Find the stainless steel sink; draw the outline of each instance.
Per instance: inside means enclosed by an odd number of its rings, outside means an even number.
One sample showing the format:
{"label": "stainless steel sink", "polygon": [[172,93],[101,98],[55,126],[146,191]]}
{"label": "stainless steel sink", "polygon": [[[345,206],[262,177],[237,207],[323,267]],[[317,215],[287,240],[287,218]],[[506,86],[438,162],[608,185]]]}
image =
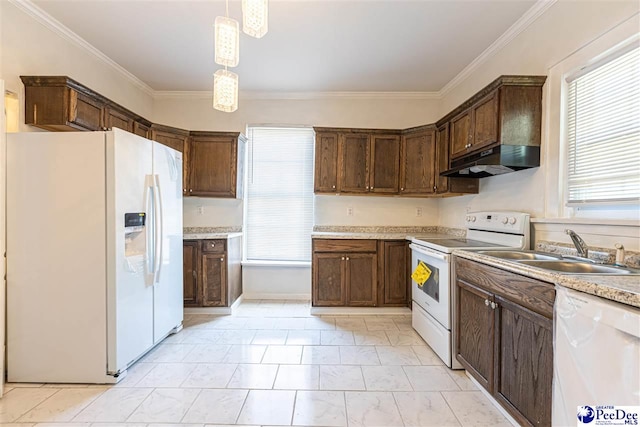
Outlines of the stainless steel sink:
{"label": "stainless steel sink", "polygon": [[588,262],[554,260],[556,261],[544,260],[521,260],[520,263],[548,270],[570,274],[596,274],[619,275],[624,275],[631,274],[635,275],[640,274],[640,271],[615,266],[595,264]]}
{"label": "stainless steel sink", "polygon": [[545,253],[530,251],[492,251],[479,251],[478,253],[485,255],[492,256],[497,258],[516,261],[533,260],[560,260],[562,257],[558,255],[549,254]]}

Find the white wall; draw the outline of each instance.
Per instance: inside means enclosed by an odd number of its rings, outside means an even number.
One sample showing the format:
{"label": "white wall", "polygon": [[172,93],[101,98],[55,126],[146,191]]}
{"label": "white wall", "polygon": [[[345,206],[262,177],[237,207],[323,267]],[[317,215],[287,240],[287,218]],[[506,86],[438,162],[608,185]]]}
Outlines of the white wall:
{"label": "white wall", "polygon": [[[594,50],[593,55],[598,54],[592,46],[604,49],[602,39],[609,39],[608,44],[613,46],[640,29],[638,17],[640,3],[634,1],[616,2],[558,1],[525,30],[494,56],[485,61],[466,79],[444,96],[439,114],[444,115],[501,74],[530,74],[549,75],[543,93],[543,131],[541,167],[529,170],[481,179],[479,195],[444,199],[439,202],[439,225],[459,227],[463,224],[461,213],[470,210],[498,209],[507,210],[522,210],[540,218],[566,217],[570,225],[572,217],[580,217],[580,213],[570,212],[562,208],[562,179],[557,170],[562,169],[560,143],[560,93],[558,89],[552,89],[563,77],[552,71],[557,67],[585,50]],[[615,213],[602,211],[591,215],[595,224],[605,219],[615,218],[638,221],[638,207],[629,209],[618,209]],[[617,227],[600,227],[593,235],[593,241],[611,246],[615,238],[607,239],[607,233],[614,236],[620,233]],[[538,235],[569,242],[568,237],[557,232],[549,233],[541,231]],[[587,236],[585,240],[590,244],[589,227],[582,225],[581,230]],[[619,30],[623,27],[628,28],[625,32]]]}
{"label": "white wall", "polygon": [[5,81],[6,90],[19,94],[21,105],[21,131],[33,131],[37,130],[24,125],[24,87],[18,76],[23,75],[67,75],[101,94],[148,119],[151,119],[153,110],[153,98],[113,68],[73,42],[43,25],[8,1],[0,1],[2,36],[0,40],[0,52],[2,57],[1,76]]}
{"label": "white wall", "polygon": [[[253,124],[295,125],[400,129],[431,123],[437,121],[439,99],[396,99],[333,97],[310,99],[240,99],[240,108],[234,113],[223,113],[213,109],[211,98],[162,97],[156,100],[153,120],[164,124],[192,130],[246,131],[247,126]],[[389,197],[367,197],[317,196],[315,202],[315,219],[317,224],[330,225],[434,225],[437,220],[437,199],[413,199]],[[184,202],[184,226],[213,226],[242,225],[242,202],[200,198],[194,199],[186,198]],[[423,216],[418,218],[415,214],[415,207],[423,207]],[[354,216],[346,216],[346,207],[354,207]],[[197,213],[200,206],[204,207],[204,214]]]}

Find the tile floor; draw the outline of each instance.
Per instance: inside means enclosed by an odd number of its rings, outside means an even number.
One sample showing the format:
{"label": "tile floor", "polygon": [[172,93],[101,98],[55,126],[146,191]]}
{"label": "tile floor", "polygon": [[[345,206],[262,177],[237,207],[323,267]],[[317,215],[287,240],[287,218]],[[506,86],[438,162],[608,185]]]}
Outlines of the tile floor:
{"label": "tile floor", "polygon": [[184,330],[170,337],[131,368],[125,378],[115,386],[36,384],[7,384],[5,397],[0,400],[0,424],[20,426],[161,426],[245,425],[268,426],[283,425],[308,426],[511,426],[462,372],[448,370],[411,327],[410,316],[358,316],[310,317],[308,301],[244,301],[232,316],[185,315]]}

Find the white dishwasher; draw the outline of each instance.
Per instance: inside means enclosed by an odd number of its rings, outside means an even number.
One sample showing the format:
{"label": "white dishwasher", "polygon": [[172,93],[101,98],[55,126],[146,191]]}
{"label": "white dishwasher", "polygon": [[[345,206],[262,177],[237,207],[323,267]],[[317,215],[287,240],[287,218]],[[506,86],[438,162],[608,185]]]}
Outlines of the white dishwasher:
{"label": "white dishwasher", "polygon": [[576,426],[578,422],[578,406],[583,407],[580,416],[585,418],[585,422],[590,422],[597,406],[640,406],[640,309],[562,287],[556,285],[556,299],[554,311],[554,366],[552,418],[554,426]]}

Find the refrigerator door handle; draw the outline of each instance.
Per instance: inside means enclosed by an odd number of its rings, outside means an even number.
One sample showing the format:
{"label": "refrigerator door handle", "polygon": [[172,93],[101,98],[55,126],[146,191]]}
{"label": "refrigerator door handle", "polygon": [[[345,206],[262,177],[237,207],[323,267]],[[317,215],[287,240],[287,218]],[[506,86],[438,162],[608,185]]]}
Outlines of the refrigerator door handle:
{"label": "refrigerator door handle", "polygon": [[163,221],[164,221],[163,208],[160,184],[160,179],[159,175],[154,175],[154,179],[155,183],[154,188],[155,193],[154,200],[155,233],[155,247],[154,245],[155,253],[154,257],[155,259],[155,263],[154,267],[155,277],[154,283],[159,283],[162,266],[163,248],[163,230],[164,226]]}
{"label": "refrigerator door handle", "polygon": [[146,220],[146,259],[145,268],[146,266],[145,283],[148,285],[152,284],[155,276],[155,218],[154,211],[155,197],[153,189],[154,185],[153,180],[151,175],[146,175],[145,180],[145,186],[144,195],[146,212],[148,213]]}

